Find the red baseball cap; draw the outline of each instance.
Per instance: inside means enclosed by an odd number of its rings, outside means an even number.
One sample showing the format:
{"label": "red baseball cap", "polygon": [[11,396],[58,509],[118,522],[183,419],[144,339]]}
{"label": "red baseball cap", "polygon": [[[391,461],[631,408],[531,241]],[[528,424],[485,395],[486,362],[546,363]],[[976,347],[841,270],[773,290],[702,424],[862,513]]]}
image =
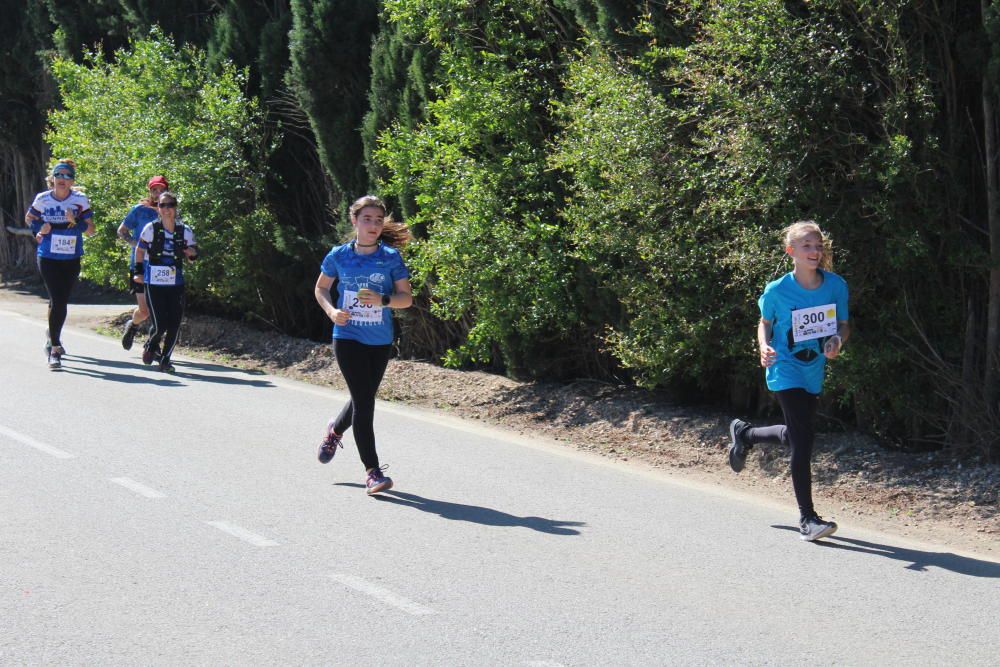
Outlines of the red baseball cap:
{"label": "red baseball cap", "polygon": [[161,186],[166,189],[170,189],[168,183],[165,177],[161,175],[157,175],[150,178],[147,184],[147,189],[151,189],[155,186]]}

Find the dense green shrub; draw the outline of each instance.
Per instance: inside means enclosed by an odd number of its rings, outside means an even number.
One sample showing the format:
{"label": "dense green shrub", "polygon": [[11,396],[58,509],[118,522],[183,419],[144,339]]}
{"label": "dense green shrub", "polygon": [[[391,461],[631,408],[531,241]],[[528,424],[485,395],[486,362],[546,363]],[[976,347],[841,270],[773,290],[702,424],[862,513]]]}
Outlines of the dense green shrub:
{"label": "dense green shrub", "polygon": [[127,248],[115,239],[115,231],[129,209],[145,194],[145,182],[152,174],[164,174],[179,197],[181,215],[197,232],[203,258],[189,268],[191,297],[240,310],[261,310],[256,284],[267,280],[266,264],[260,260],[271,252],[273,220],[258,200],[261,179],[260,166],[266,147],[260,144],[259,114],[256,101],[243,96],[244,74],[226,66],[217,74],[207,68],[203,52],[191,47],[177,48],[171,40],[155,30],[149,38],[137,40],[108,60],[98,52],[89,52],[81,64],[59,57],[52,62],[52,70],[59,87],[63,107],[50,113],[48,139],[56,157],[72,157],[79,165],[79,184],[85,186],[94,208],[98,234],[88,242],[83,274],[97,282],[124,287]]}

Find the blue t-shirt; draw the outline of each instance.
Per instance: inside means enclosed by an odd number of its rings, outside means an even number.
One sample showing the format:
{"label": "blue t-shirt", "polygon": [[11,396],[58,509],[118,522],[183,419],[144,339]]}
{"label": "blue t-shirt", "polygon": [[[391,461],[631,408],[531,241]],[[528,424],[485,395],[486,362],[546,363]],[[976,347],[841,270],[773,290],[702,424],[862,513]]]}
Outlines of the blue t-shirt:
{"label": "blue t-shirt", "polygon": [[[821,393],[826,358],[823,352],[823,345],[830,336],[802,340],[803,332],[834,320],[833,333],[837,332],[835,322],[849,320],[847,283],[839,275],[821,270],[823,281],[817,288],[809,290],[800,286],[791,272],[767,285],[758,302],[762,318],[772,323],[772,337],[770,344],[777,354],[776,362],[766,369],[766,383],[771,392],[800,387],[813,394]],[[800,333],[797,343],[793,324],[797,319]],[[826,306],[807,313],[804,309],[816,308]]]}
{"label": "blue t-shirt", "polygon": [[395,281],[411,277],[399,251],[381,242],[375,252],[365,255],[355,252],[354,243],[350,242],[333,248],[322,261],[321,270],[323,274],[337,280],[337,294],[336,305],[338,309],[351,311],[351,319],[345,326],[335,325],[333,329],[333,338],[355,340],[368,345],[391,345],[393,338],[393,317],[391,308],[379,305],[367,306],[359,303],[356,297],[358,289],[364,287],[383,295],[392,295]]}
{"label": "blue t-shirt", "polygon": [[[29,209],[29,213],[41,219],[31,221],[31,227],[34,234],[39,232],[44,223],[51,224],[51,232],[44,236],[37,249],[37,255],[42,258],[60,260],[69,260],[79,258],[83,255],[83,232],[87,226],[86,221],[93,216],[88,198],[81,192],[72,189],[65,199],[60,200],[55,197],[54,191],[50,190],[37,194]],[[67,210],[72,210],[77,224],[70,228],[66,215]]]}
{"label": "blue t-shirt", "polygon": [[147,224],[154,221],[158,218],[158,212],[156,208],[137,203],[129,212],[123,220],[122,224],[129,232],[129,240],[134,243],[131,251],[129,265],[130,269],[134,267],[135,261],[135,254],[139,239],[139,235]]}
{"label": "blue t-shirt", "polygon": [[[145,225],[139,235],[139,247],[143,248],[146,253],[144,257],[144,281],[147,286],[184,286],[183,259],[183,253],[180,261],[175,261],[174,256],[175,236],[173,232],[164,229],[164,246],[159,263],[154,263],[150,250],[154,241],[154,222]],[[186,247],[193,247],[197,245],[193,231],[188,225],[184,224],[183,230]]]}

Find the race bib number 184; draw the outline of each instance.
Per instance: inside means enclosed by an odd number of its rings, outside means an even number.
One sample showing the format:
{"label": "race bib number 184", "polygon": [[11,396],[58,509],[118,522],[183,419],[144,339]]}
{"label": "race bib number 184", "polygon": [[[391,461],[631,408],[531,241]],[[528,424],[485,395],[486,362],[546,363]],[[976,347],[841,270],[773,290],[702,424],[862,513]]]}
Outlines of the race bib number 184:
{"label": "race bib number 184", "polygon": [[53,254],[75,255],[77,243],[78,238],[76,236],[59,234],[52,234],[50,249]]}
{"label": "race bib number 184", "polygon": [[792,311],[792,320],[793,340],[797,343],[819,338],[828,337],[837,334],[836,304],[826,304]]}

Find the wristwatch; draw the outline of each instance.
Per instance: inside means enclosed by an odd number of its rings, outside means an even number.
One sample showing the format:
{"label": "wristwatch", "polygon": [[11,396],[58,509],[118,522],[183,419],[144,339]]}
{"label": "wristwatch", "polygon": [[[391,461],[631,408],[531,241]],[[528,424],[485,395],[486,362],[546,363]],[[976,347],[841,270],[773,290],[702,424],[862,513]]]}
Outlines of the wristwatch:
{"label": "wristwatch", "polygon": [[381,299],[382,306],[389,306],[391,297],[390,295],[383,295],[382,294]]}

